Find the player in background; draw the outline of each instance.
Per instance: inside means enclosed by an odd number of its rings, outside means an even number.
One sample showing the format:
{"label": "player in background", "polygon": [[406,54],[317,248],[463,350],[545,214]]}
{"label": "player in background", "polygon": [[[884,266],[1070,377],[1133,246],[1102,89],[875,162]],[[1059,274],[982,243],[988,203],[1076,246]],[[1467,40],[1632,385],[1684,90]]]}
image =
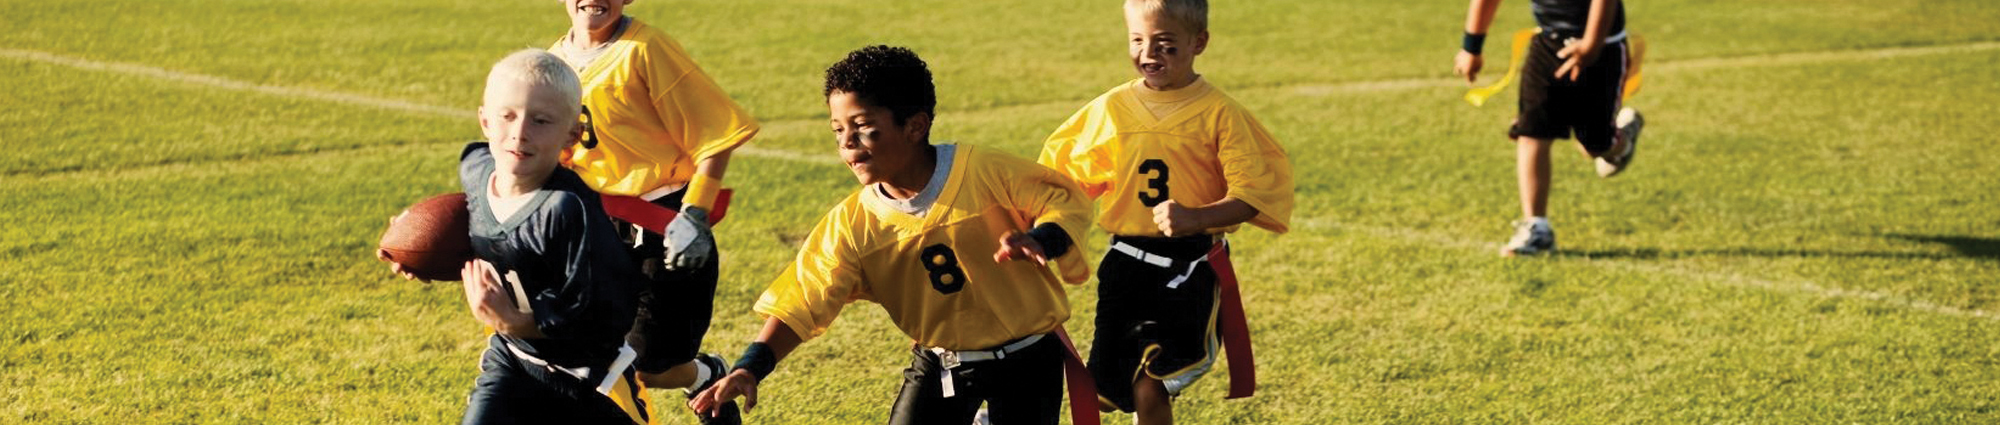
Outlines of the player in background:
{"label": "player in background", "polygon": [[[1195,72],[1194,60],[1208,48],[1207,3],[1200,0],[1128,0],[1124,5],[1130,60],[1139,78],[1117,86],[1085,105],[1047,139],[1039,161],[1075,179],[1097,201],[1098,225],[1111,234],[1110,249],[1098,267],[1098,314],[1089,364],[1104,408],[1134,413],[1138,424],[1172,424],[1171,398],[1204,374],[1216,359],[1220,325],[1242,324],[1240,303],[1226,265],[1226,235],[1246,223],[1279,233],[1286,232],[1293,205],[1293,178],[1287,155],[1275,139],[1250,113]],[[1249,379],[1247,332],[1238,330],[1242,349],[1231,349],[1232,382]],[[1231,398],[1248,396],[1253,381],[1232,384]],[[1232,316],[1223,306],[1237,306]]]}
{"label": "player in background", "polygon": [[[1547,203],[1551,182],[1550,148],[1554,141],[1574,134],[1579,146],[1594,162],[1598,175],[1608,178],[1624,171],[1631,164],[1643,120],[1636,110],[1621,107],[1630,59],[1622,0],[1532,0],[1532,9],[1540,30],[1528,48],[1523,65],[1518,115],[1507,133],[1517,147],[1517,179],[1523,219],[1515,223],[1515,234],[1500,250],[1506,256],[1543,254],[1556,249],[1555,235],[1547,219]],[[1455,60],[1454,72],[1472,83],[1483,66],[1482,52],[1485,37],[1501,1],[1497,0],[1471,0],[1467,16],[1462,47]]]}
{"label": "player in background", "polygon": [[[754,137],[759,125],[692,61],[680,44],[662,31],[624,14],[631,0],[561,0],[572,27],[550,48],[580,74],[591,139],[564,152],[565,164],[602,195],[637,197],[680,212],[661,235],[617,219],[626,243],[649,282],[640,296],[638,319],[628,338],[639,353],[638,367],[643,383],[652,388],[683,388],[691,395],[727,371],[724,359],[699,352],[711,322],[720,261],[708,218],[714,207],[732,151]],[[700,418],[705,423],[727,424],[740,423],[733,405],[717,410],[718,416]]]}

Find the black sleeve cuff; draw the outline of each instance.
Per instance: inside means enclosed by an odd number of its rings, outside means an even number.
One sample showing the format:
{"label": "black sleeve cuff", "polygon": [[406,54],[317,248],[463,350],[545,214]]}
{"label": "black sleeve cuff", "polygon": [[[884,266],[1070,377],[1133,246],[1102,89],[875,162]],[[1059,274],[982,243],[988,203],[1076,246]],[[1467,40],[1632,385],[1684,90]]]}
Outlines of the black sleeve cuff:
{"label": "black sleeve cuff", "polygon": [[761,382],[774,371],[777,360],[769,345],[761,342],[752,342],[745,350],[741,358],[737,361],[732,370],[744,370],[750,373]]}
{"label": "black sleeve cuff", "polygon": [[1055,223],[1049,222],[1037,226],[1028,232],[1029,236],[1042,246],[1044,256],[1051,259],[1063,256],[1072,248],[1073,242],[1065,230]]}

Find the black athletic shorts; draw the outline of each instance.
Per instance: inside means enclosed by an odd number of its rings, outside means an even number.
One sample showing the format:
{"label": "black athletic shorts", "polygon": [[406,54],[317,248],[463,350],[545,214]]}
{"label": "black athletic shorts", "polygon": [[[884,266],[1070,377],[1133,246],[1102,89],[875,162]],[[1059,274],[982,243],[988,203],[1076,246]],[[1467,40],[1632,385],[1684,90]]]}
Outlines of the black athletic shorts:
{"label": "black athletic shorts", "polygon": [[[1136,237],[1115,236],[1098,270],[1098,310],[1095,333],[1088,364],[1100,395],[1100,404],[1126,412],[1134,410],[1132,390],[1134,382],[1142,373],[1154,379],[1167,380],[1192,372],[1215,355],[1217,345],[1218,277],[1204,257],[1217,241],[1211,234],[1174,238]],[[1165,267],[1137,258],[1116,248],[1121,243],[1170,260]],[[1173,280],[1184,275],[1185,279],[1172,287]]]}
{"label": "black athletic shorts", "polygon": [[596,392],[606,373],[604,366],[593,367],[588,376],[580,378],[525,361],[511,352],[498,335],[489,338],[489,348],[484,351],[480,364],[481,371],[467,400],[467,408],[460,422],[467,425],[524,424],[545,424],[554,423],[577,424],[631,425],[649,421],[645,401],[629,368],[616,372],[627,374],[612,391],[619,396],[627,397],[636,408],[636,412],[628,413],[609,396]]}
{"label": "black athletic shorts", "polygon": [[[937,354],[919,346],[912,346],[912,363],[903,372],[904,381],[891,413],[890,425],[953,424],[970,424],[982,403],[986,403],[991,423],[998,425],[1056,425],[1059,420],[1064,392],[1064,360],[1067,350],[1055,334],[1043,334],[1039,340],[1001,359],[964,363],[946,372]],[[944,397],[945,373],[951,373],[953,395]]]}
{"label": "black athletic shorts", "polygon": [[[710,261],[701,267],[690,270],[666,270],[662,264],[666,252],[663,235],[640,229],[628,222],[614,218],[613,222],[647,281],[641,292],[636,321],[626,339],[639,355],[634,367],[643,373],[659,373],[677,365],[691,361],[699,351],[712,320],[714,299],[718,281],[720,259],[716,251],[710,251]],[[679,211],[685,189],[656,199],[651,203]]]}
{"label": "black athletic shorts", "polygon": [[1530,137],[1549,140],[1566,139],[1574,132],[1576,140],[1590,152],[1601,153],[1610,148],[1616,132],[1615,117],[1621,107],[1623,86],[1629,61],[1626,41],[1606,44],[1593,64],[1586,64],[1575,82],[1553,76],[1565,60],[1555,57],[1565,44],[1563,37],[1546,31],[1535,36],[1527,52],[1523,67],[1518,116],[1509,130],[1509,138]]}

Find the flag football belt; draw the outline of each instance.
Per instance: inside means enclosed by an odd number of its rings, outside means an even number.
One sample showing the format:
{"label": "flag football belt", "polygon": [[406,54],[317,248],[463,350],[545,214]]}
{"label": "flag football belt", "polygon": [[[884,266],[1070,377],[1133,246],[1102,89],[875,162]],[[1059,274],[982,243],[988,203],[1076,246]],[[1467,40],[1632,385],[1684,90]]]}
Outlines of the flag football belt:
{"label": "flag football belt", "polygon": [[[1212,254],[1206,254],[1196,259],[1184,262],[1182,266],[1176,266],[1176,260],[1168,256],[1148,252],[1142,249],[1124,242],[1114,242],[1111,246],[1112,250],[1125,254],[1138,260],[1162,268],[1181,271],[1176,276],[1166,284],[1166,288],[1176,288],[1185,282],[1193,273],[1195,268],[1202,263],[1209,261]],[[1226,239],[1220,239],[1216,245],[1219,249],[1227,244]]]}
{"label": "flag football belt", "polygon": [[1004,345],[998,348],[986,350],[964,350],[956,351],[933,347],[926,349],[937,356],[944,373],[940,377],[943,384],[943,398],[950,398],[955,395],[954,382],[952,370],[964,364],[1004,359],[1008,354],[1020,351],[1040,341],[1046,334],[1035,334]]}
{"label": "flag football belt", "polygon": [[[636,359],[636,351],[628,344],[620,346],[618,355],[606,370],[605,376],[595,388],[598,393],[609,395],[617,382],[622,375],[622,371],[630,366]],[[560,372],[577,378],[581,380],[588,379],[591,373],[591,367],[578,367],[574,368],[559,366],[525,352],[510,342],[502,342],[512,354],[525,362],[542,367],[551,372]]]}

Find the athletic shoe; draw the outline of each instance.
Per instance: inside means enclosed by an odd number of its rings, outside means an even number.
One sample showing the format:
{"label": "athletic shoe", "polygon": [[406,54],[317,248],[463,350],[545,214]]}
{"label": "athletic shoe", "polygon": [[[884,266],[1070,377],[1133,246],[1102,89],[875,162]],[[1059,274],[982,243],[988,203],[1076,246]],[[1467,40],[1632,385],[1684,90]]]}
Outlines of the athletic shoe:
{"label": "athletic shoe", "polygon": [[1501,255],[1509,257],[1520,255],[1534,255],[1550,252],[1555,249],[1555,237],[1551,228],[1546,225],[1536,225],[1533,221],[1515,221],[1516,233],[1500,251]]}
{"label": "athletic shoe", "polygon": [[1642,117],[1634,108],[1623,108],[1616,117],[1617,132],[1625,141],[1625,150],[1609,158],[1599,156],[1596,160],[1596,170],[1600,177],[1608,178],[1619,174],[1628,167],[1636,153],[1636,145],[1644,122]]}
{"label": "athletic shoe", "polygon": [[[719,355],[707,353],[699,353],[694,359],[699,367],[705,368],[709,373],[709,379],[696,385],[686,393],[687,397],[691,398],[710,387],[731,371],[725,359]],[[696,415],[702,425],[742,425],[742,420],[737,402],[732,400],[717,407],[713,417],[706,416],[697,412]]]}

